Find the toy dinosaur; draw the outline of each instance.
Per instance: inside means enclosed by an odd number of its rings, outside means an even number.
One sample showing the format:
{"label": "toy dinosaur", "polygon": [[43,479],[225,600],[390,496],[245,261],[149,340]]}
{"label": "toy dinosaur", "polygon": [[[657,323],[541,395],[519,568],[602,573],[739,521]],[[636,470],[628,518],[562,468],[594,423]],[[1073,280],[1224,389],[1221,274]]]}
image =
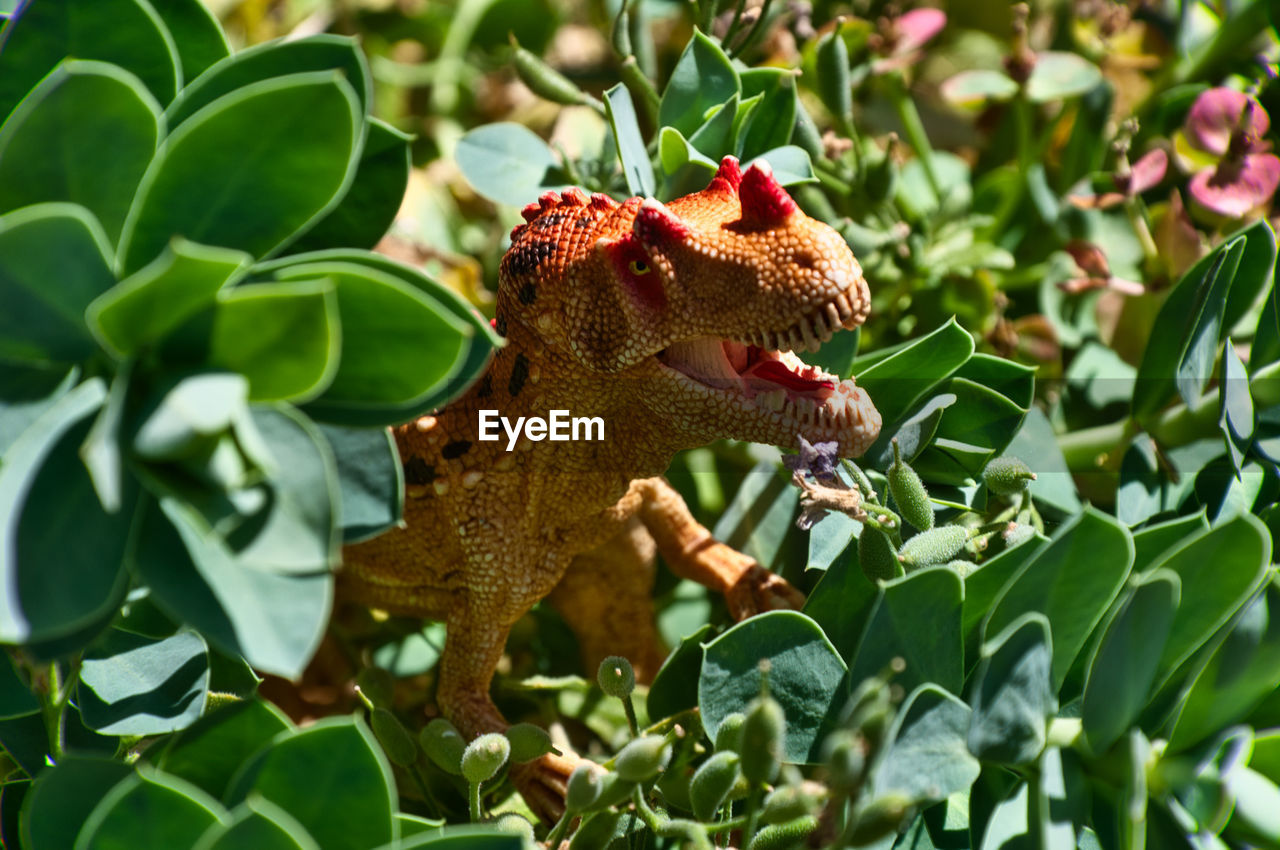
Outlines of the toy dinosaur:
{"label": "toy dinosaur", "polygon": [[[676,452],[724,437],[791,446],[799,433],[811,441],[838,441],[841,456],[861,455],[878,435],[882,419],[863,390],[802,362],[791,350],[814,350],[835,331],[862,323],[870,298],[858,263],[837,231],[804,215],[762,161],[744,171],[727,156],[706,189],[665,204],[635,197],[620,204],[605,195],[550,191],[525,209],[501,264],[495,326],[507,341],[481,380],[445,409],[395,430],[406,479],[405,527],[345,550],[344,595],[395,613],[442,620],[448,625],[436,696],[440,709],[468,737],[507,728],[488,691],[511,625],[537,602],[547,597],[577,633],[590,671],[607,654],[628,657],[641,678],[652,675],[661,661],[649,603],[655,548],[674,572],[723,593],[735,618],[804,601],[792,587],[750,558],[714,540],[661,475]],[[519,437],[509,452],[508,439],[480,440],[480,411],[495,410],[511,421],[561,410],[603,420],[604,440],[555,441]],[[517,785],[533,809],[543,815],[557,811],[574,758],[550,755],[512,770]]]}

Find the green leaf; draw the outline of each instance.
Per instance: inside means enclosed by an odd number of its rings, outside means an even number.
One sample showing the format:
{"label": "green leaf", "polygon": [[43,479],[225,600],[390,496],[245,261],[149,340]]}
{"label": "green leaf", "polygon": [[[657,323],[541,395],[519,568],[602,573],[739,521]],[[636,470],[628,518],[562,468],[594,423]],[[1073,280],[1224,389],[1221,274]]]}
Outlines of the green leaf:
{"label": "green leaf", "polygon": [[95,379],[78,386],[43,413],[6,452],[0,470],[0,585],[7,589],[0,597],[0,643],[32,643],[66,636],[107,616],[119,606],[129,582],[122,560],[132,520],[128,511],[110,515],[104,513],[77,452],[90,427],[90,416],[102,405],[106,392],[101,380]]}
{"label": "green leaf", "polygon": [[954,104],[966,106],[978,106],[988,101],[1001,102],[1012,98],[1018,91],[1018,84],[1000,71],[980,69],[963,71],[949,78],[941,84],[939,91],[944,98]]}
{"label": "green leaf", "polygon": [[1060,688],[1073,661],[1123,585],[1133,563],[1133,542],[1128,530],[1109,517],[1090,507],[1081,514],[1067,521],[1006,586],[988,614],[984,629],[986,634],[998,633],[1026,613],[1033,611],[1043,614],[1051,625],[1053,642],[1053,682],[1055,691]]}
{"label": "green leaf", "polygon": [[1178,545],[1200,536],[1209,530],[1209,525],[1203,512],[1148,526],[1133,533],[1135,549],[1135,571],[1145,571],[1154,564],[1156,558]]}
{"label": "green leaf", "polygon": [[212,304],[218,291],[238,281],[252,260],[243,252],[195,244],[179,237],[174,239],[159,257],[94,300],[86,309],[85,320],[99,342],[117,356],[133,354],[164,337],[204,308]]}
{"label": "green leaf", "polygon": [[213,825],[204,834],[193,850],[239,850],[246,847],[255,850],[320,850],[320,846],[301,824],[287,812],[264,798],[251,797],[232,811],[226,822]]}
{"label": "green leaf", "polygon": [[182,84],[176,48],[161,18],[146,0],[63,0],[59,2],[35,1],[26,4],[21,14],[0,35],[0,115],[8,115],[25,94],[66,57],[112,63],[137,76],[160,103],[169,103]]}
{"label": "green leaf", "polygon": [[[420,833],[395,845],[395,850],[416,850],[421,847],[433,850],[523,850],[526,846],[521,836],[502,826],[486,824],[455,824]],[[620,826],[617,836],[628,835],[624,826]],[[392,850],[392,848],[380,848],[380,850]]]}
{"label": "green leaf", "polygon": [[0,456],[43,413],[79,383],[80,373],[78,368],[55,364],[21,367],[9,362],[0,372]]}
{"label": "green leaf", "polygon": [[1143,419],[1159,411],[1176,389],[1188,404],[1194,404],[1209,377],[1220,333],[1230,328],[1223,323],[1228,294],[1245,253],[1248,236],[1241,234],[1225,242],[1185,273],[1166,299],[1157,316],[1154,327],[1163,328],[1166,332],[1152,335],[1143,354],[1132,402],[1135,417]]}
{"label": "green leaf", "polygon": [[1032,825],[1030,811],[1030,790],[1026,781],[1019,781],[1012,792],[995,806],[986,824],[979,850],[1033,850],[1036,846],[1032,837]]}
{"label": "green leaf", "polygon": [[1129,526],[1141,524],[1169,507],[1168,487],[1164,476],[1159,467],[1153,440],[1146,434],[1137,434],[1122,455],[1116,513],[1119,520]]}
{"label": "green leaf", "polygon": [[334,425],[318,424],[319,429],[329,444],[336,462],[340,494],[343,542],[349,544],[371,538],[399,523],[403,512],[404,490],[403,468],[391,433],[385,429],[349,428]]}
{"label": "green leaf", "polygon": [[281,733],[293,729],[293,725],[279,709],[258,697],[219,709],[146,751],[145,758],[151,759],[158,768],[194,784],[216,798],[223,798],[233,777],[242,764]]}
{"label": "green leaf", "polygon": [[459,169],[470,184],[479,194],[496,202],[520,206],[536,201],[539,195],[549,190],[560,190],[566,185],[552,176],[558,166],[557,159],[545,142],[528,128],[512,122],[495,122],[471,129],[458,140],[454,156]]}
{"label": "green leaf", "polygon": [[289,247],[291,252],[345,246],[373,248],[390,228],[403,200],[411,167],[409,142],[414,138],[375,118],[368,118],[364,144],[353,183],[339,205]]}
{"label": "green leaf", "polygon": [[1046,415],[1037,406],[1031,406],[1018,431],[1003,453],[1024,459],[1031,465],[1037,477],[1029,483],[1028,492],[1037,503],[1049,506],[1068,515],[1078,513],[1082,506],[1073,476],[1058,445],[1055,433]]}
{"label": "green leaf", "polygon": [[804,612],[818,623],[824,632],[846,662],[853,658],[872,608],[877,601],[879,593],[877,586],[868,579],[860,568],[854,551],[850,550],[846,557],[837,559],[823,575],[805,602]]}
{"label": "green leaf", "polygon": [[209,686],[209,661],[205,643],[197,633],[181,632],[158,642],[113,628],[85,651],[77,687],[77,702],[86,725],[104,734],[138,736],[163,734],[190,726],[203,712]]}
{"label": "green leaf", "polygon": [[174,618],[199,630],[205,638],[228,653],[244,656],[255,668],[287,677],[299,676],[321,640],[332,602],[333,582],[331,575],[282,575],[239,562],[226,544],[203,530],[203,520],[193,516],[193,510],[165,499],[159,507],[150,503],[143,510],[134,567],[151,589],[156,602]]}
{"label": "green leaf", "polygon": [[882,352],[867,366],[865,360],[855,361],[854,370],[858,385],[868,393],[881,413],[884,424],[882,432],[894,433],[899,422],[917,402],[964,363],[974,352],[973,338],[952,319],[930,334],[887,353]]}
{"label": "green leaf", "polygon": [[767,161],[772,168],[775,180],[781,185],[789,186],[801,183],[815,182],[817,178],[813,171],[811,161],[807,152],[795,145],[787,145],[765,151],[746,164],[746,168],[758,161]]}
{"label": "green leaf", "polygon": [[939,393],[921,404],[900,424],[896,432],[886,439],[883,431],[873,447],[864,457],[863,463],[874,468],[886,468],[894,463],[893,443],[896,439],[900,455],[912,462],[933,443],[938,428],[946,409],[956,402],[957,397],[950,393]]}
{"label": "green leaf", "polygon": [[768,678],[770,695],[780,703],[787,718],[784,759],[793,763],[814,763],[821,758],[821,742],[835,721],[835,715],[843,706],[845,695],[840,686],[847,668],[816,623],[799,612],[771,611],[743,621],[706,645],[698,688],[698,703],[705,729],[713,740],[723,720],[731,713],[744,711],[747,704],[760,694],[759,662],[767,658],[770,663]]}
{"label": "green leaf", "polygon": [[111,64],[71,60],[62,63],[42,80],[0,127],[0,212],[42,202],[65,201],[81,205],[95,215],[110,239],[117,238],[137,186],[156,150],[162,131],[161,107],[136,77]]}
{"label": "green leaf", "polygon": [[192,241],[238,249],[259,257],[273,252],[332,209],[345,194],[354,175],[360,151],[361,111],[355,91],[337,72],[323,71],[290,75],[247,85],[203,108],[171,133],[148,169],[124,226],[119,254],[124,272],[131,273],[151,261],[176,234]]}
{"label": "green leaf", "polygon": [[1258,586],[1270,562],[1272,548],[1270,536],[1262,522],[1250,514],[1236,516],[1177,549],[1170,551],[1152,569],[1166,568],[1177,574],[1181,582],[1183,604],[1178,608],[1159,665],[1161,675],[1167,677],[1176,669],[1241,607]]}
{"label": "green leaf", "polygon": [[1082,95],[1103,82],[1102,73],[1097,66],[1074,53],[1054,51],[1043,51],[1036,54],[1034,66],[1026,83],[1026,96],[1032,103],[1042,103]]}
{"label": "green leaf", "polygon": [[945,389],[957,397],[957,401],[946,409],[937,430],[937,438],[989,448],[997,452],[1002,450],[1019,427],[1027,410],[993,389],[966,378],[952,377]]}
{"label": "green leaf", "polygon": [[739,137],[737,153],[740,159],[749,161],[766,151],[788,145],[799,106],[794,76],[788,69],[762,67],[742,70],[739,74],[744,100],[763,94],[762,99]]}
{"label": "green leaf", "polygon": [[180,61],[183,79],[187,81],[193,81],[213,64],[229,55],[230,48],[220,26],[211,11],[198,0],[147,0],[162,19],[173,38]]}
{"label": "green leaf", "polygon": [[1280,843],[1280,789],[1266,777],[1246,767],[1242,767],[1233,773],[1229,784],[1235,798],[1235,806],[1227,829],[1229,834],[1265,846],[1275,846]]}
{"label": "green leaf", "polygon": [[855,688],[865,679],[881,673],[895,657],[901,657],[906,663],[905,670],[895,678],[894,683],[908,689],[926,682],[931,682],[954,693],[960,693],[963,679],[963,647],[961,620],[964,589],[958,574],[945,567],[931,567],[881,584],[880,594],[868,620],[855,656],[850,663],[850,685]]}
{"label": "green leaf", "polygon": [[419,404],[432,395],[461,368],[472,328],[457,318],[428,293],[406,283],[396,276],[352,263],[320,262],[290,265],[275,272],[283,280],[320,278],[333,282],[341,328],[342,348],[336,371],[324,392],[312,403],[314,408],[392,409]]}
{"label": "green leaf", "polygon": [[1233,466],[1238,475],[1245,455],[1251,445],[1254,429],[1254,407],[1249,387],[1249,376],[1229,337],[1224,349],[1219,377],[1219,430],[1223,435],[1227,450]]}
{"label": "green leaf", "polygon": [[392,813],[397,797],[390,766],[365,723],[354,717],[334,717],[321,720],[304,730],[279,734],[270,747],[245,764],[227,792],[226,800],[234,804],[259,795],[289,813],[327,850],[359,850],[376,847],[394,838]]}
{"label": "green leaf", "polygon": [[981,633],[980,626],[999,595],[1013,577],[1019,574],[1023,567],[1037,555],[1045,542],[1044,538],[1037,535],[978,564],[964,579],[964,597],[962,628],[966,643],[966,656],[973,660],[980,650]]}
{"label": "green leaf", "polygon": [[857,538],[863,524],[843,513],[832,512],[814,524],[809,534],[808,558],[806,564],[806,571],[811,570],[825,571],[843,553],[847,550],[850,542]]}
{"label": "green leaf", "polygon": [[[371,77],[365,57],[355,38],[329,34],[318,34],[288,41],[278,40],[253,46],[225,57],[184,88],[167,110],[166,117],[171,128],[176,128],[207,106],[228,94],[265,81],[308,72],[334,71],[349,84],[359,103],[360,119],[368,112],[367,104],[371,96]],[[321,78],[332,75],[316,75]]]}
{"label": "green leaf", "polygon": [[606,91],[604,99],[607,117],[613,133],[624,176],[629,193],[634,196],[653,197],[656,191],[656,184],[652,166],[639,125],[630,93],[623,83],[618,83]]}
{"label": "green leaf", "polygon": [[721,105],[704,121],[689,136],[689,145],[713,161],[731,151],[733,132],[740,103],[740,95],[735,92]]}
{"label": "green leaf", "polygon": [[671,717],[683,711],[697,707],[698,701],[697,685],[700,679],[703,657],[703,645],[712,631],[711,625],[705,624],[681,640],[668,656],[652,679],[646,699],[647,713],[652,720]]}
{"label": "green leaf", "polygon": [[0,216],[0,300],[6,307],[0,314],[0,357],[29,361],[79,362],[95,352],[94,342],[83,322],[84,309],[93,299],[116,283],[110,269],[110,252],[102,228],[84,208],[64,203],[51,203],[28,207]]}
{"label": "green leaf", "polygon": [[133,774],[132,767],[115,760],[71,756],[41,771],[24,801],[21,819],[23,846],[30,850],[54,850],[71,847],[81,826],[101,798],[124,778]]}
{"label": "green leaf", "polygon": [[139,457],[151,461],[177,460],[192,456],[206,449],[208,444],[233,426],[238,416],[247,413],[247,382],[243,376],[232,373],[210,372],[185,376],[159,386],[149,401],[143,406],[132,442],[132,449]]}
{"label": "green leaf", "polygon": [[1100,640],[1088,664],[1083,696],[1082,717],[1084,735],[1093,754],[1104,753],[1125,734],[1146,704],[1156,676],[1161,654],[1180,600],[1181,583],[1177,574],[1167,569],[1160,569],[1137,578],[1102,633]]}
{"label": "green leaf", "polygon": [[661,96],[658,119],[659,126],[672,126],[688,138],[701,126],[707,113],[711,108],[724,103],[735,94],[741,94],[742,88],[734,67],[720,46],[696,29],[676,65]]}
{"label": "green leaf", "polygon": [[975,353],[955,372],[955,377],[967,379],[984,386],[1001,394],[1020,407],[1026,408],[1031,406],[1034,399],[1036,369],[1007,359],[984,353]]}
{"label": "green leaf", "polygon": [[914,801],[941,801],[953,794],[967,791],[979,775],[980,765],[966,747],[966,732],[970,724],[971,712],[968,706],[950,693],[932,684],[923,684],[914,689],[901,706],[886,738],[887,742],[871,773],[870,784],[876,796],[895,792],[904,794]]}
{"label": "green leaf", "polygon": [[74,850],[166,850],[192,846],[206,830],[225,816],[225,809],[213,798],[183,780],[140,767],[135,773],[119,782],[100,801],[85,821],[77,836]]}
{"label": "green leaf", "polygon": [[983,645],[974,681],[971,701],[973,712],[967,735],[969,751],[984,761],[1015,765],[1028,764],[1038,758],[1045,746],[1048,720],[1057,712],[1056,690],[1050,682],[1053,652],[1050,625],[1043,615],[1029,611]]}
{"label": "green leaf", "polygon": [[19,677],[11,657],[0,658],[0,719],[8,719],[33,713],[39,711],[40,703]]}
{"label": "green leaf", "polygon": [[728,506],[717,521],[713,533],[715,538],[751,557],[767,567],[773,567],[783,548],[783,541],[791,531],[795,509],[798,502],[798,490],[790,484],[789,473],[775,462],[760,461],[742,478],[742,483]]}

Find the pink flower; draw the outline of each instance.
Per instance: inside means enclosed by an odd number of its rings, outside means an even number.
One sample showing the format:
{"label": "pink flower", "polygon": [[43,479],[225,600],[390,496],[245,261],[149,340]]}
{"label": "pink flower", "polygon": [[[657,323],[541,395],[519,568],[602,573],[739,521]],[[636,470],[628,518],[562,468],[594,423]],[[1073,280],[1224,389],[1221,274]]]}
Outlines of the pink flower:
{"label": "pink flower", "polygon": [[1269,115],[1255,99],[1240,92],[1220,87],[1206,90],[1196,100],[1188,114],[1184,127],[1185,138],[1193,148],[1221,157],[1217,165],[1205,168],[1194,174],[1187,189],[1192,199],[1201,208],[1213,214],[1227,218],[1240,218],[1257,207],[1269,202],[1280,185],[1280,159],[1269,152],[1270,145],[1261,138],[1270,128]]}
{"label": "pink flower", "polygon": [[872,43],[874,47],[883,57],[873,64],[873,70],[878,73],[905,68],[919,61],[922,47],[936,36],[945,26],[947,18],[943,11],[929,7],[908,11],[897,17],[880,19],[880,34]]}
{"label": "pink flower", "polygon": [[1117,192],[1106,192],[1092,196],[1070,196],[1069,200],[1078,207],[1104,209],[1113,207],[1154,187],[1163,180],[1168,164],[1168,157],[1164,149],[1154,148],[1130,166],[1123,156],[1116,171],[1111,177]]}

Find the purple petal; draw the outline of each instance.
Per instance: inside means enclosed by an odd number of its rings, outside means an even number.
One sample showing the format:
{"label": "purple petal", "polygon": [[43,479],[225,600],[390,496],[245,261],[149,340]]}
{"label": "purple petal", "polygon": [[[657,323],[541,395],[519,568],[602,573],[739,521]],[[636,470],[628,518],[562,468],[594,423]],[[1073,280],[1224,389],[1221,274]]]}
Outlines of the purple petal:
{"label": "purple petal", "polygon": [[1249,154],[1244,157],[1237,168],[1225,162],[1214,168],[1206,168],[1194,175],[1188,187],[1188,192],[1197,204],[1210,212],[1229,218],[1239,218],[1258,206],[1269,201],[1280,185],[1280,158],[1270,154]]}
{"label": "purple petal", "polygon": [[[1243,93],[1228,88],[1218,87],[1207,90],[1199,95],[1193,104],[1187,116],[1184,127],[1188,142],[1195,148],[1216,155],[1226,154],[1232,134],[1238,127],[1241,115],[1249,98]],[[1270,122],[1264,110],[1254,109],[1252,119],[1253,129],[1260,135],[1265,132]]]}
{"label": "purple petal", "polygon": [[1136,162],[1132,166],[1129,185],[1127,194],[1132,195],[1140,194],[1154,187],[1163,179],[1166,172],[1168,161],[1167,153],[1162,148],[1155,148],[1143,156]]}
{"label": "purple petal", "polygon": [[947,16],[942,10],[928,8],[910,10],[899,16],[893,23],[898,36],[893,51],[895,55],[910,52],[922,46],[936,36],[946,26]]}

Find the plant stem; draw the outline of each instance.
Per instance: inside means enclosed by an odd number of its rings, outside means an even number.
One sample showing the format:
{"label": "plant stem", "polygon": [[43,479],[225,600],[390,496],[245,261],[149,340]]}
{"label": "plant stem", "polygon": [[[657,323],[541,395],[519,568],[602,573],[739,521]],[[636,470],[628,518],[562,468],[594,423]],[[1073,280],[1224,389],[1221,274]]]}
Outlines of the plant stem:
{"label": "plant stem", "polygon": [[939,202],[943,201],[941,186],[934,167],[933,152],[918,111],[906,88],[905,83],[900,74],[892,74],[891,97],[900,122],[903,126],[906,138],[920,160],[926,179]]}
{"label": "plant stem", "polygon": [[61,674],[57,661],[50,663],[48,670],[48,688],[47,699],[43,702],[42,712],[49,744],[49,755],[55,763],[61,762],[65,747],[65,710],[68,695],[64,695]]}
{"label": "plant stem", "polygon": [[479,822],[481,817],[480,808],[480,783],[476,782],[472,783],[468,782],[469,794],[469,808],[470,820],[473,824]]}

